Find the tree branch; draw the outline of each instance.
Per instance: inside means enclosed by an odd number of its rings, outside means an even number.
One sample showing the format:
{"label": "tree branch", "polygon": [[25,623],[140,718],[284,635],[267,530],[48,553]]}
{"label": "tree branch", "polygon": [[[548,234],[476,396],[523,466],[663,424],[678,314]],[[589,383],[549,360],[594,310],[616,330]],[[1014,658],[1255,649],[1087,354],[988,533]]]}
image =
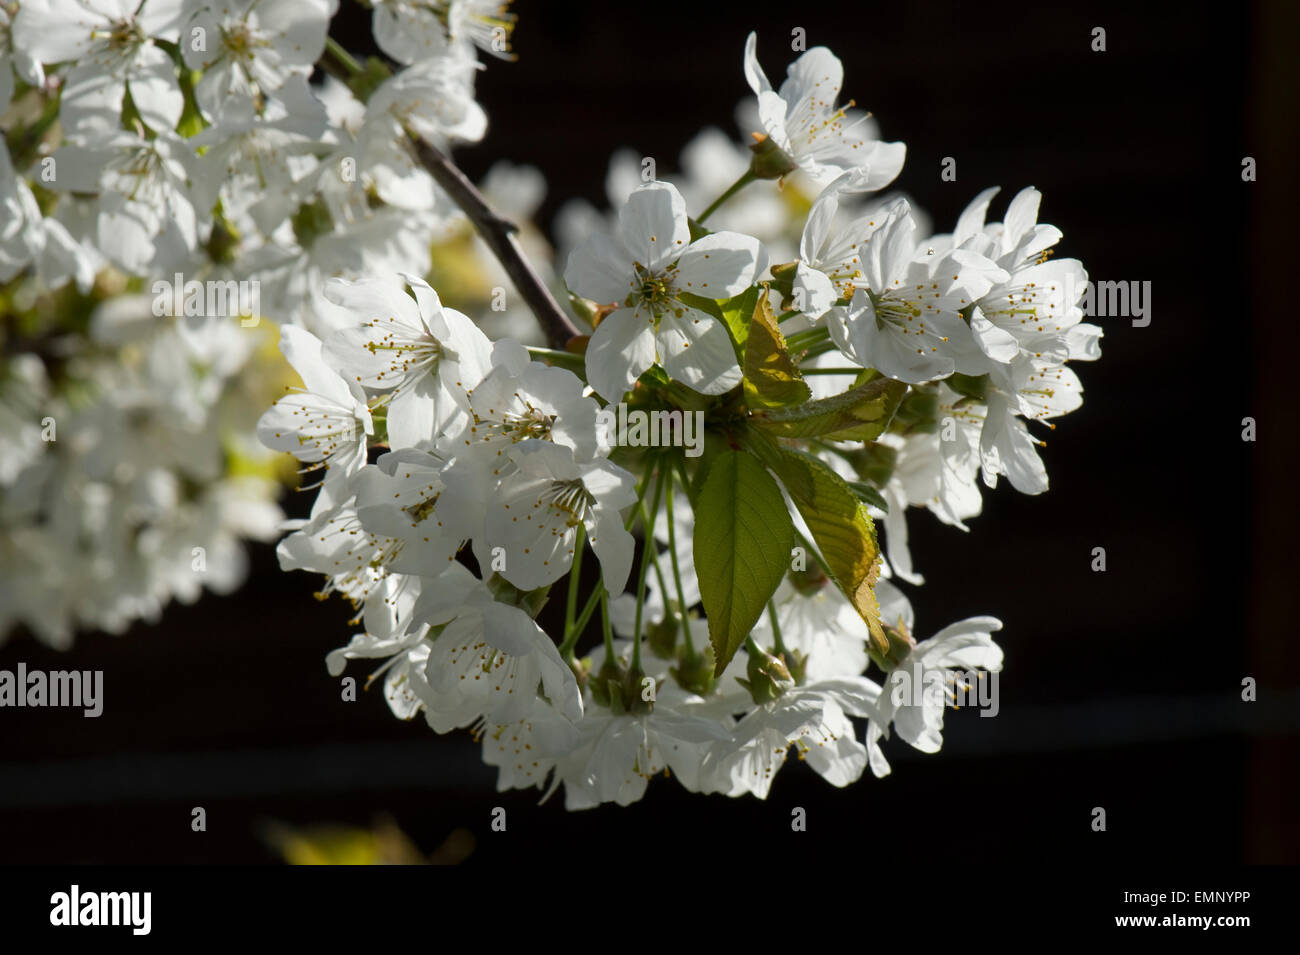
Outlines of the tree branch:
{"label": "tree branch", "polygon": [[562,350],[570,339],[582,334],[559,305],[546,286],[527,261],[516,237],[517,226],[494,212],[474,185],[444,153],[419,136],[407,130],[417,157],[423,166],[466,214],[501,264],[517,290],[539,321],[551,347]]}

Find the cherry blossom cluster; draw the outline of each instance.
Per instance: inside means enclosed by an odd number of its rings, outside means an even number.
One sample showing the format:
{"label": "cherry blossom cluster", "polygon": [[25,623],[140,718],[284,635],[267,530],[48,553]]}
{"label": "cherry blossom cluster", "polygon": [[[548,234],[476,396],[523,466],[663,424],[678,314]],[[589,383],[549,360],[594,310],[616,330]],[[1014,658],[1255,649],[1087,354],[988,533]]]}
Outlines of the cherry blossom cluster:
{"label": "cherry blossom cluster", "polygon": [[[842,66],[822,47],[803,54],[774,91],[757,62],[751,36],[743,62],[757,99],[755,144],[746,150],[708,133],[696,145],[738,180],[713,184],[727,202],[706,207],[698,182],[643,181],[635,157],[620,156],[610,183],[614,215],[572,205],[563,216],[564,286],[583,329],[560,349],[528,348],[509,337],[491,338],[415,273],[326,282],[324,296],[354,320],[323,337],[285,328],[281,346],[304,383],[261,418],[260,438],[322,474],[313,512],[279,546],[282,567],[315,572],[357,608],[358,635],[327,658],[331,674],[365,659],[396,716],[475,735],[502,788],[562,789],[568,809],[639,800],[652,777],[667,774],[692,791],[765,797],[791,751],[835,786],[891,771],[881,742],[895,735],[923,753],[941,748],[944,711],[1003,662],[994,617],[970,617],[917,641],[910,600],[892,578],[920,584],[907,548],[905,510],[922,505],[956,527],[980,511],[979,479],[1038,494],[1048,485],[1029,425],[1079,407],[1081,387],[1066,361],[1097,358],[1100,330],[1082,323],[1080,263],[1049,258],[1060,231],[1037,223],[1038,192],[1020,191],[1001,222],[985,221],[995,189],[976,197],[951,234],[922,237],[906,199],[876,196],[902,169],[904,146],[878,140],[866,120],[836,106]],[[701,456],[612,432],[601,419],[618,405],[667,416],[702,414],[707,441]],[[785,188],[815,199],[790,238],[791,215],[763,215]],[[548,602],[565,613],[550,633],[537,620]],[[883,522],[887,556],[877,551],[874,519]],[[584,554],[598,561],[598,574],[582,573]],[[913,679],[934,692],[910,693]]]}
{"label": "cherry blossom cluster", "polygon": [[[282,569],[311,571],[354,609],[355,636],[325,660],[334,677],[364,659],[396,716],[475,736],[502,789],[535,788],[574,809],[638,800],[659,774],[697,792],[766,796],[791,752],[836,787],[891,771],[883,745],[896,736],[923,753],[940,749],[945,712],[1002,670],[997,618],[973,616],[918,639],[906,586],[923,583],[908,547],[907,512],[920,507],[963,531],[1001,478],[1026,495],[1047,490],[1040,435],[1083,400],[1072,362],[1098,359],[1101,330],[1082,321],[1083,266],[1053,253],[1062,233],[1039,220],[1040,193],[1024,188],[991,220],[996,188],[977,195],[949,232],[935,234],[923,212],[892,191],[907,151],[840,96],[844,68],[826,47],[801,51],[774,88],[749,36],[737,75],[752,91],[736,113],[748,143],[708,128],[684,150],[677,175],[632,151],[616,153],[606,185],[612,212],[570,201],[555,222],[556,252],[528,223],[545,188],[539,172],[501,163],[476,188],[449,161],[453,146],[482,139],[488,120],[473,91],[480,58],[510,59],[514,16],[500,0],[372,0],[372,31],[383,56],[361,62],[328,35],[338,0],[0,0],[0,301],[7,315],[0,378],[0,636],[17,623],[62,646],[78,625],[116,630],[208,588],[229,592],[244,576],[243,540],[276,538]],[[307,519],[284,522],[273,492],[293,471],[315,496]]]}
{"label": "cherry blossom cluster", "polygon": [[[376,1],[372,17],[376,41],[393,65],[372,66],[361,98],[322,66],[334,66],[326,34],[338,0],[1,0],[0,22],[0,310],[4,315],[0,384],[0,640],[18,624],[52,645],[67,646],[78,627],[120,631],[138,619],[156,620],[170,599],[195,600],[203,587],[227,593],[244,580],[243,539],[272,540],[282,517],[275,500],[282,483],[273,456],[255,440],[256,421],[284,380],[274,346],[277,323],[326,332],[340,321],[320,292],[327,277],[432,268],[431,248],[464,235],[464,219],[407,149],[408,129],[443,147],[481,138],[487,121],[472,92],[480,52],[508,58],[512,17],[501,3]],[[507,166],[493,172],[485,186],[515,199],[511,213],[527,214],[542,187]],[[489,287],[499,284],[495,265],[476,247],[470,256]],[[517,310],[493,317],[499,327],[534,335]],[[221,290],[223,304],[213,307],[209,289]]]}

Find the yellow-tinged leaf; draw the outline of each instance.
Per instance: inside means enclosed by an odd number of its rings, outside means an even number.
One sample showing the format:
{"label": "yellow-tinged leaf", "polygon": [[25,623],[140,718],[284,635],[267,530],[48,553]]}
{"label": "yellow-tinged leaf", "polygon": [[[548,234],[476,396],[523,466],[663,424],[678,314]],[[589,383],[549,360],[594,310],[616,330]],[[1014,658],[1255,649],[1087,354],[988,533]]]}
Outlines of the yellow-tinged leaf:
{"label": "yellow-tinged leaf", "polygon": [[749,448],[781,479],[808,527],[836,583],[868,626],[873,643],[883,652],[888,650],[888,642],[879,619],[879,608],[874,592],[880,569],[880,553],[874,525],[865,505],[851,487],[824,463],[812,455],[779,446],[761,434],[755,434],[748,443]]}
{"label": "yellow-tinged leaf", "polygon": [[796,438],[823,437],[835,440],[876,440],[888,426],[907,391],[907,384],[881,376],[835,396],[806,402],[793,407],[753,409],[750,416],[754,424],[768,433],[779,437]]}
{"label": "yellow-tinged leaf", "polygon": [[746,402],[751,408],[776,407],[806,402],[811,398],[811,392],[789,355],[787,345],[769,301],[769,289],[764,289],[758,299],[752,314],[745,346],[744,365],[744,391]]}

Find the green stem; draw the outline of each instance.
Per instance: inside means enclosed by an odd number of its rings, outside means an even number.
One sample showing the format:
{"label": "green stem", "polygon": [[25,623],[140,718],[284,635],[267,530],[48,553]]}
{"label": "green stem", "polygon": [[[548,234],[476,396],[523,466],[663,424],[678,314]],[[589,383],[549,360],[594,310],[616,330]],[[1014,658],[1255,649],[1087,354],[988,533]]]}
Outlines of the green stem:
{"label": "green stem", "polygon": [[776,609],[773,602],[769,599],[768,604],[768,610],[769,618],[774,639],[774,649],[777,654],[785,654],[786,650],[783,640]]}
{"label": "green stem", "polygon": [[750,182],[755,181],[756,177],[752,170],[748,170],[729,187],[710,205],[704,211],[695,221],[702,224],[713,212]]}
{"label": "green stem", "polygon": [[[601,589],[599,604],[601,613],[602,631],[603,639],[607,660],[612,662],[615,657],[612,629],[608,606],[608,596],[603,587]],[[634,668],[638,665],[639,661],[634,652]]]}
{"label": "green stem", "polygon": [[564,637],[564,642],[568,643],[575,622],[577,609],[577,594],[580,583],[580,575],[585,543],[585,525],[579,523],[576,532],[574,553],[571,564],[566,605]]}
{"label": "green stem", "polygon": [[[603,578],[598,580],[596,585],[583,608],[570,628],[567,622],[568,617],[566,608],[566,624],[565,635],[558,649],[560,656],[567,660],[573,652],[577,642],[590,620],[601,597],[606,593]],[[641,501],[654,469],[648,468],[638,484],[636,490],[637,500]],[[630,528],[637,515],[637,511],[633,511],[625,521],[625,530]],[[573,578],[571,578],[570,600],[573,595]],[[576,568],[576,564],[570,571],[571,575]],[[578,557],[575,550],[575,562]]]}
{"label": "green stem", "polygon": [[573,652],[577,642],[581,635],[585,630],[599,603],[600,597],[606,593],[602,579],[596,585],[575,622],[573,631],[559,647],[559,652],[562,658],[567,659]]}
{"label": "green stem", "polygon": [[[666,597],[670,593],[662,568],[657,551],[657,545],[649,550],[652,568],[655,574],[660,589],[660,593]],[[652,522],[643,499],[638,504],[644,527],[653,528]]]}
{"label": "green stem", "polygon": [[332,37],[326,36],[326,53],[337,63],[352,76],[360,75],[364,70],[360,63]]}
{"label": "green stem", "polygon": [[815,328],[792,334],[786,337],[786,343],[788,351],[793,354],[805,349],[820,345],[829,341],[829,334],[823,328]]}
{"label": "green stem", "polygon": [[[657,548],[654,536],[652,520],[645,516],[644,503],[643,498],[640,502],[640,510],[643,516],[644,532],[643,550],[641,564],[639,571],[634,627],[633,664],[634,668],[640,669],[643,616],[648,567]],[[665,483],[671,480],[669,473],[663,472],[658,480],[650,514],[657,514],[659,504]],[[654,466],[648,461],[648,470]],[[667,602],[665,594],[665,606]]]}
{"label": "green stem", "polygon": [[[585,372],[585,356],[561,350],[541,347],[527,346],[530,357],[574,370]],[[585,373],[579,376],[585,378]]]}
{"label": "green stem", "polygon": [[694,649],[688,622],[687,609],[677,553],[675,527],[673,483],[671,473],[668,478],[666,500],[670,555],[680,614],[680,619],[684,642],[689,657],[694,655]]}
{"label": "green stem", "polygon": [[834,343],[828,341],[808,348],[800,355],[798,360],[802,362],[829,352],[839,349]]}

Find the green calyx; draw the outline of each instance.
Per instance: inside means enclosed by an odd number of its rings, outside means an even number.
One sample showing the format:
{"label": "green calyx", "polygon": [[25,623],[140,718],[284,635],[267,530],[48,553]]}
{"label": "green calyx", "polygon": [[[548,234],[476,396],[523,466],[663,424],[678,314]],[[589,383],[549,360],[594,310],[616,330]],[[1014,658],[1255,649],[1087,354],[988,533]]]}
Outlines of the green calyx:
{"label": "green calyx", "polygon": [[779,179],[799,168],[794,160],[767,136],[760,137],[756,134],[756,141],[749,146],[752,153],[750,170],[757,179]]}
{"label": "green calyx", "polygon": [[745,642],[748,655],[746,670],[746,678],[736,680],[748,690],[754,702],[759,705],[773,701],[781,697],[785,691],[795,685],[795,680],[782,656],[774,655],[759,647],[752,637]]}
{"label": "green calyx", "polygon": [[647,714],[653,711],[657,684],[638,667],[624,665],[621,660],[606,659],[595,673],[588,678],[588,686],[596,703],[609,708],[614,714],[627,715]]}
{"label": "green calyx", "polygon": [[900,619],[895,627],[885,623],[883,627],[888,643],[888,650],[883,653],[872,643],[868,643],[868,654],[871,660],[885,672],[890,672],[903,664],[915,647],[915,642]]}
{"label": "green calyx", "polygon": [[701,696],[705,696],[712,692],[716,684],[716,678],[714,672],[715,666],[710,647],[703,652],[699,652],[683,647],[677,657],[678,665],[670,670],[675,680],[683,689]]}
{"label": "green calyx", "polygon": [[550,584],[530,591],[525,591],[516,587],[499,574],[493,573],[485,582],[494,599],[499,602],[521,609],[531,617],[535,618],[546,604],[549,594]]}

